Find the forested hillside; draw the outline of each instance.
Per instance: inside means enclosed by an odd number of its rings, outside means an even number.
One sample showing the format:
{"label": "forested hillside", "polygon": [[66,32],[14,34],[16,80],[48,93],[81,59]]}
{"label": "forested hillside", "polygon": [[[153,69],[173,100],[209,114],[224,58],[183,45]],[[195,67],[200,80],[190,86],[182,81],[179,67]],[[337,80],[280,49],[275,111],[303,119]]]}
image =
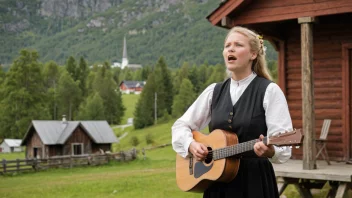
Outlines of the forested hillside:
{"label": "forested hillside", "polygon": [[[212,64],[223,63],[221,54],[223,42],[226,33],[225,29],[212,26],[206,19],[207,15],[218,6],[220,0],[109,0],[93,1],[89,0],[73,1],[49,0],[33,0],[29,1],[19,0],[0,0],[0,58],[0,64],[5,65],[11,64],[22,48],[28,48],[35,49],[40,55],[39,60],[43,62],[53,60],[59,64],[63,65],[69,56],[79,57],[83,56],[89,64],[106,61],[110,62],[121,61],[123,39],[126,35],[129,61],[136,64],[149,65],[155,64],[159,57],[163,56],[169,67],[179,67],[186,61],[190,63],[199,65],[205,62]],[[274,49],[269,48],[268,53],[270,55],[269,59],[276,59],[275,55],[270,52]]]}

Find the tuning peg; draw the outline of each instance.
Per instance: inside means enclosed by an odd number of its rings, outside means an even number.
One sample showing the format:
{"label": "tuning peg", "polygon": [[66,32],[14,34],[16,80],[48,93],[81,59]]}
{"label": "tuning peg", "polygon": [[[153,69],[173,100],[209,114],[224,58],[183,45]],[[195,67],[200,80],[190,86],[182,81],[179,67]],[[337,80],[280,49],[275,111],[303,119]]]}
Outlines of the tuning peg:
{"label": "tuning peg", "polygon": [[289,147],[292,149],[292,146]]}
{"label": "tuning peg", "polygon": [[300,148],[300,146],[295,146],[296,149]]}

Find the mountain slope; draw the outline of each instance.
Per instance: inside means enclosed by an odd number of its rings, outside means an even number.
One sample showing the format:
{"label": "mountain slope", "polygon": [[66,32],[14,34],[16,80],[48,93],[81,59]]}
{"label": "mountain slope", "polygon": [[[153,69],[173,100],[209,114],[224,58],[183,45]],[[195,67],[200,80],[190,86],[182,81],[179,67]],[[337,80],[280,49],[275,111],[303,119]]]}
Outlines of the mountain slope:
{"label": "mountain slope", "polygon": [[0,64],[9,64],[18,53],[19,49],[26,47],[36,49],[39,53],[42,61],[54,60],[60,64],[64,64],[69,55],[76,57],[84,56],[90,63],[105,61],[121,62],[123,38],[126,35],[129,62],[137,64],[150,65],[154,64],[160,56],[164,56],[169,67],[180,67],[184,61],[197,64],[207,62],[211,64],[222,63],[222,54],[223,40],[226,34],[226,30],[211,25],[205,17],[218,6],[219,1],[197,0],[107,0],[98,1],[88,0],[75,1],[71,0],[46,0],[24,1],[0,0],[0,44],[7,47],[0,49]]}

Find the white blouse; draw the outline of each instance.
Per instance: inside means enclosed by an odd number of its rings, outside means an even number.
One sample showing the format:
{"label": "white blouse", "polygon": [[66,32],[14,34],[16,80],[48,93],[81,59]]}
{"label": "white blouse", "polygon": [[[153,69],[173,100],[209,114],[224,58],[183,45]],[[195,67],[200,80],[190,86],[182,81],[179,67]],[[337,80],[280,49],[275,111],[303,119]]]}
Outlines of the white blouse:
{"label": "white blouse", "polygon": [[[194,130],[200,131],[209,124],[211,117],[210,113],[213,93],[216,83],[213,83],[206,88],[184,114],[184,115],[177,120],[172,127],[172,145],[174,150],[183,157],[189,156],[188,149],[191,142],[194,141],[191,131]],[[270,136],[275,135],[280,132],[291,131],[293,128],[286,99],[282,91],[278,85],[274,83],[270,83],[266,90],[263,102],[263,107],[265,111],[267,130],[267,135]],[[253,79],[258,75],[254,73],[239,81],[235,81],[231,77],[230,92],[233,106],[234,105]],[[275,152],[274,156],[269,160],[274,163],[285,163],[291,156],[291,147],[278,147],[274,146]]]}

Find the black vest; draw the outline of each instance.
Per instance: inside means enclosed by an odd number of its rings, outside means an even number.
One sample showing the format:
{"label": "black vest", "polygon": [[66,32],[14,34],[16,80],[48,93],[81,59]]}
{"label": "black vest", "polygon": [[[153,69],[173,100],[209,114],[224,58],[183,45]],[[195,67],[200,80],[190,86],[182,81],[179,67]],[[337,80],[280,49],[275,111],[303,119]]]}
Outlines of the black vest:
{"label": "black vest", "polygon": [[230,94],[230,88],[231,80],[230,78],[223,82],[216,85],[214,89],[211,110],[211,117],[210,132],[216,129],[220,129],[236,133],[240,143],[258,138],[260,134],[267,135],[267,129],[265,117],[265,111],[263,107],[263,101],[266,89],[266,88],[272,82],[264,78],[257,76],[256,75],[233,107]]}

